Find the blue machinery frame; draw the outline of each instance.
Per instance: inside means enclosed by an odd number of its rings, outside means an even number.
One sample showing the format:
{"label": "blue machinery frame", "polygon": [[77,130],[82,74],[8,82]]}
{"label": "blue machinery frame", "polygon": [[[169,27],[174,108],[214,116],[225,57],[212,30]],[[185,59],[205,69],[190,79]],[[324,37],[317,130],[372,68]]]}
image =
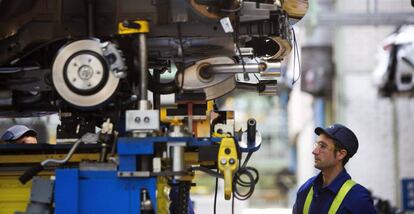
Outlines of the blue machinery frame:
{"label": "blue machinery frame", "polygon": [[154,154],[154,143],[162,143],[187,142],[188,146],[206,146],[220,141],[220,138],[208,138],[198,139],[190,137],[181,137],[177,138],[169,137],[149,137],[145,138],[119,138],[117,145],[119,160],[118,170],[81,170],[77,168],[60,169],[56,170],[56,178],[54,194],[55,198],[55,214],[85,214],[96,213],[103,214],[105,213],[140,214],[141,200],[141,190],[146,188],[156,214],[156,198],[157,176],[139,178],[135,177],[118,177],[118,171],[136,171],[137,162],[139,155],[150,155]]}

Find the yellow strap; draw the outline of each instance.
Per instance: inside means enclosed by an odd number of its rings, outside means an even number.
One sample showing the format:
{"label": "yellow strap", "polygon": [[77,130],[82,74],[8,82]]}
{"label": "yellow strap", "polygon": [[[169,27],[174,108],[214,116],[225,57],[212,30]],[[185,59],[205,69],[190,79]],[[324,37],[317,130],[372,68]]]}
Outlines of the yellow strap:
{"label": "yellow strap", "polygon": [[333,201],[328,212],[328,214],[335,214],[339,208],[342,202],[347,194],[356,183],[356,182],[350,179],[344,183]]}
{"label": "yellow strap", "polygon": [[309,209],[312,201],[313,195],[313,186],[311,186],[310,190],[307,195],[303,209],[303,214],[307,214],[309,213]]}
{"label": "yellow strap", "polygon": [[[328,214],[335,214],[339,208],[342,202],[347,194],[356,183],[356,182],[350,179],[349,179],[342,185],[338,193],[334,199],[332,203],[328,212]],[[313,196],[313,187],[312,185],[307,195],[303,209],[303,214],[307,214],[309,213],[309,209],[312,202]]]}

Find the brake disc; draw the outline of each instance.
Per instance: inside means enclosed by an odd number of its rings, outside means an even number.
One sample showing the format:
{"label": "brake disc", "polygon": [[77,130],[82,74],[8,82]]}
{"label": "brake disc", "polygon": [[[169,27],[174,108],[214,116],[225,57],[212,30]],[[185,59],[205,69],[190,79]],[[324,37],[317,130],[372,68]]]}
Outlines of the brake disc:
{"label": "brake disc", "polygon": [[96,106],[105,102],[114,94],[118,86],[120,78],[125,76],[123,72],[126,68],[123,62],[121,53],[116,48],[113,44],[108,42],[102,43],[96,40],[78,40],[63,47],[59,52],[53,64],[52,74],[54,87],[61,97],[66,101],[75,106],[88,108]]}

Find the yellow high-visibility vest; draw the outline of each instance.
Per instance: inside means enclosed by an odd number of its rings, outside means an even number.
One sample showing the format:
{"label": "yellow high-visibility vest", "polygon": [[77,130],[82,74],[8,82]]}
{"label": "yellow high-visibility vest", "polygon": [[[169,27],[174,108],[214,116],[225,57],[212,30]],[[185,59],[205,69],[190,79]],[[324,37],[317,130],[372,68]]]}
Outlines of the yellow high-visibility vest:
{"label": "yellow high-visibility vest", "polygon": [[[328,214],[335,214],[339,208],[343,200],[347,194],[356,183],[356,182],[350,179],[348,179],[341,187],[339,191],[335,197],[329,209]],[[310,205],[311,205],[313,197],[313,186],[311,186],[310,190],[307,195],[303,209],[303,214],[309,214]]]}

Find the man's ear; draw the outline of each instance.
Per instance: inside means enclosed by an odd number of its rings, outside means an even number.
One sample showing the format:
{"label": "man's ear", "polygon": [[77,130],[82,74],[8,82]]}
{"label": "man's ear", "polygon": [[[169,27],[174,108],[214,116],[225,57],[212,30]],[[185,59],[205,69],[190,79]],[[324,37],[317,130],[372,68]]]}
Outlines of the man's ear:
{"label": "man's ear", "polygon": [[347,151],[344,149],[340,149],[342,150],[337,151],[337,157],[339,160],[343,160],[346,156],[347,155]]}

